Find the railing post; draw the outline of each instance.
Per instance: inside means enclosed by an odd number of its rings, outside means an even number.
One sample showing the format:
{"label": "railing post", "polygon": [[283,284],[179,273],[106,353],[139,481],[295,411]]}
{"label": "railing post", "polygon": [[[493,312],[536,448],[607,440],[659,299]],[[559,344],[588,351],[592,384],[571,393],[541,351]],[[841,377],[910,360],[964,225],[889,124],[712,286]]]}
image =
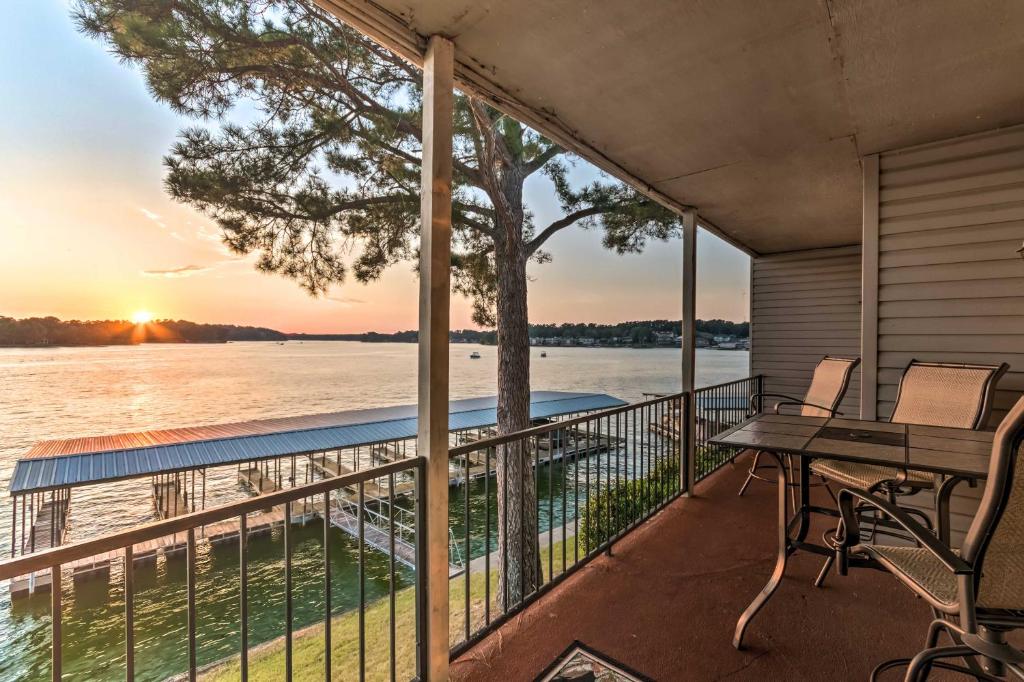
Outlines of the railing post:
{"label": "railing post", "polygon": [[453,92],[454,45],[451,41],[440,36],[431,36],[424,59],[422,112],[421,217],[420,262],[418,407],[418,453],[427,458],[424,485],[419,493],[426,496],[420,507],[426,531],[424,564],[417,565],[418,583],[426,588],[425,612],[419,647],[419,670],[421,678],[434,682],[446,680],[448,676],[449,581],[448,574],[448,405],[450,265],[451,227]]}
{"label": "railing post", "polygon": [[695,357],[696,321],[695,306],[697,231],[696,211],[688,208],[683,215],[682,239],[683,243],[682,294],[682,364],[681,368],[682,384],[681,390],[686,396],[684,414],[680,417],[685,419],[685,424],[681,424],[680,444],[683,449],[683,460],[686,465],[680,467],[681,486],[687,496],[692,495],[695,482],[696,462],[695,420],[696,410],[696,402],[693,392],[695,388]]}

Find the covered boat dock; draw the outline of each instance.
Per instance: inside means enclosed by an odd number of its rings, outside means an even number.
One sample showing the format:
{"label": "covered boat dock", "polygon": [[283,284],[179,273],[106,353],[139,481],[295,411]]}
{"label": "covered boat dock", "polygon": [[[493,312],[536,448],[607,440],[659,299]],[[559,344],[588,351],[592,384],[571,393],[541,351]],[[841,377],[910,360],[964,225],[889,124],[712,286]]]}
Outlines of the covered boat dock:
{"label": "covered boat dock", "polygon": [[[61,544],[65,540],[72,489],[131,479],[150,479],[155,518],[167,518],[205,508],[207,467],[237,466],[238,480],[257,496],[320,478],[342,475],[374,465],[414,456],[418,422],[415,404],[319,414],[38,442],[16,464],[9,488],[12,499],[11,555],[27,554]],[[538,421],[567,417],[627,404],[607,394],[541,391],[531,393],[531,418]],[[496,396],[451,401],[449,405],[449,426],[453,445],[488,436],[497,422]],[[135,562],[154,560],[159,553],[170,554],[183,550],[184,538],[168,537],[151,547],[136,547]],[[285,521],[283,510],[272,508],[250,518],[249,532],[266,532]],[[347,492],[327,515],[342,531],[350,532],[353,500]],[[49,586],[47,576],[28,576],[12,582],[12,594],[20,596]],[[237,522],[231,527],[206,527],[201,535],[214,543],[238,538]],[[110,556],[75,568],[76,577],[109,572]],[[292,522],[304,521],[325,511],[310,504],[293,510]],[[603,444],[582,433],[579,438],[588,453]],[[451,484],[461,484],[463,465],[454,466]],[[371,493],[363,504],[388,498],[388,491],[382,488],[379,495]],[[394,494],[407,492],[400,481]]]}

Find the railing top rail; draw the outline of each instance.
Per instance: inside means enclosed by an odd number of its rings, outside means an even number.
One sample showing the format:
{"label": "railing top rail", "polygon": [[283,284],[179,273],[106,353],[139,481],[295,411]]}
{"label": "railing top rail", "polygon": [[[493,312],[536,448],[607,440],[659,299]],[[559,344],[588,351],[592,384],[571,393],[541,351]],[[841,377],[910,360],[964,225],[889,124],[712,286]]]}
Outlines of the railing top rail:
{"label": "railing top rail", "polygon": [[683,392],[679,392],[639,402],[589,413],[585,415],[538,426],[508,434],[488,438],[457,446],[449,449],[449,457],[461,456],[482,450],[503,445],[510,442],[543,435],[582,423],[611,416],[632,410],[684,398],[687,394]]}
{"label": "railing top rail", "polygon": [[425,458],[417,456],[327,479],[209,508],[188,514],[136,526],[122,531],[44,550],[36,553],[0,561],[0,580],[3,580],[105,553],[164,537],[271,507],[336,490],[344,487],[420,467]]}
{"label": "railing top rail", "polygon": [[695,393],[697,393],[734,385],[756,379],[763,375],[759,373],[746,377],[726,382],[702,387],[695,389]]}

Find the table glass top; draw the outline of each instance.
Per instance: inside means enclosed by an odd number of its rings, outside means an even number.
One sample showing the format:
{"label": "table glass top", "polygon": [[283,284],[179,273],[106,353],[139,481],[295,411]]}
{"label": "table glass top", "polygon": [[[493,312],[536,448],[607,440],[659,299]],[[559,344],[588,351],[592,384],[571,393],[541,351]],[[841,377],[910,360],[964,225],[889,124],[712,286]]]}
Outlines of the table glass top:
{"label": "table glass top", "polygon": [[710,443],[810,456],[817,458],[861,462],[984,479],[988,469],[994,432],[897,424],[841,418],[806,417],[795,415],[760,414],[753,417],[710,439]]}

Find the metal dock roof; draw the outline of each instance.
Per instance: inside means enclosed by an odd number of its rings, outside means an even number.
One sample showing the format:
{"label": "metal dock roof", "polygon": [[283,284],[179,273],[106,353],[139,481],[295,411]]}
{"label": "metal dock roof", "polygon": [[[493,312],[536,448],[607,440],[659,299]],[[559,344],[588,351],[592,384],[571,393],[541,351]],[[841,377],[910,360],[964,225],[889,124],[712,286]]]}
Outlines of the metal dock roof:
{"label": "metal dock roof", "polygon": [[[8,491],[14,495],[198,468],[225,465],[292,454],[325,451],[417,437],[417,408],[414,404],[302,416],[82,438],[51,440],[38,443],[16,463]],[[627,404],[607,394],[542,391],[531,393],[531,417],[537,419],[610,408]],[[451,401],[448,427],[454,431],[496,425],[496,396]]]}

